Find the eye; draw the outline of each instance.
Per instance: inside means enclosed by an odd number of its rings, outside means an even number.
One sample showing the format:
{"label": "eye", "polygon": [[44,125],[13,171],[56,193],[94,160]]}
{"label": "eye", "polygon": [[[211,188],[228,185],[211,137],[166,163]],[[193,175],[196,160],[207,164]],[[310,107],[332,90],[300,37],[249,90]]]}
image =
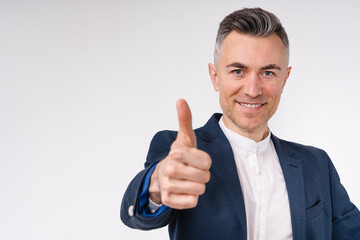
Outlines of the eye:
{"label": "eye", "polygon": [[269,71],[264,71],[262,75],[263,77],[267,78],[271,78],[275,77],[275,74],[273,72]]}
{"label": "eye", "polygon": [[243,73],[244,72],[240,69],[237,69],[232,72],[235,73],[237,75],[239,75]]}
{"label": "eye", "polygon": [[233,78],[236,79],[241,79],[245,77],[246,73],[243,69],[235,69],[230,72]]}

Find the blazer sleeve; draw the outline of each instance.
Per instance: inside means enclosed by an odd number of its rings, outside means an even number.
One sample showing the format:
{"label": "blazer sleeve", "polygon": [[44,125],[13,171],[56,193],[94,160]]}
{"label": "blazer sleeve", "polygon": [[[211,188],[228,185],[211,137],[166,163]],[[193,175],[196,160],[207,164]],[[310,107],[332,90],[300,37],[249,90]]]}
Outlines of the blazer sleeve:
{"label": "blazer sleeve", "polygon": [[149,150],[144,167],[146,167],[141,171],[140,171],[130,183],[126,191],[125,191],[121,205],[120,213],[120,217],[123,223],[129,227],[137,229],[145,230],[149,230],[159,228],[165,226],[169,224],[174,215],[176,211],[170,208],[158,216],[148,217],[142,216],[138,208],[139,204],[139,198],[141,194],[142,188],[142,184],[146,175],[153,165],[157,163],[163,159],[168,155],[172,142],[176,139],[170,131],[162,131],[155,134],[151,142]]}
{"label": "blazer sleeve", "polygon": [[360,239],[360,213],[356,206],[351,202],[349,197],[345,189],[341,183],[339,176],[333,164],[327,155],[329,162],[330,181],[331,187],[332,209],[332,239],[341,239],[348,240],[355,239]]}

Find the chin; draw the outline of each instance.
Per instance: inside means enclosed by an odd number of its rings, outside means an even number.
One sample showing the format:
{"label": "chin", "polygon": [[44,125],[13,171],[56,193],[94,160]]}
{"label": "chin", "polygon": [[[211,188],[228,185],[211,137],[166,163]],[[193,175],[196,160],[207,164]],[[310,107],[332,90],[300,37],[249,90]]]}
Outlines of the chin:
{"label": "chin", "polygon": [[260,114],[254,115],[245,114],[242,112],[237,112],[232,109],[227,108],[223,108],[223,112],[227,117],[235,126],[243,131],[249,132],[253,132],[258,131],[263,128],[265,127],[267,130],[267,123],[270,116],[271,115],[264,114],[258,115]]}
{"label": "chin", "polygon": [[239,127],[248,132],[255,132],[259,130],[260,129],[266,125],[264,123],[263,125],[251,126],[239,126]]}
{"label": "chin", "polygon": [[236,121],[235,124],[241,129],[248,132],[254,132],[259,130],[267,126],[267,121],[259,121],[253,122],[255,121],[250,122]]}

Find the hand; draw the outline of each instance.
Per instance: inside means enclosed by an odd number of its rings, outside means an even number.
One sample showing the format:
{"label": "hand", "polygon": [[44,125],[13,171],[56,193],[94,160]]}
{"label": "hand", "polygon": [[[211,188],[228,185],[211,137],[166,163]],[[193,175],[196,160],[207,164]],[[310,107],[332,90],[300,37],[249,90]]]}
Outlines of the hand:
{"label": "hand", "polygon": [[197,149],[196,137],[192,125],[192,121],[191,112],[186,101],[180,98],[176,103],[179,125],[179,131],[176,139],[172,144],[170,152],[166,158],[159,162],[154,171],[151,178],[149,190],[151,200],[159,204],[164,204],[170,208],[179,209],[186,209],[195,207],[198,202],[198,197],[205,192],[205,185],[210,179],[210,174],[209,170],[211,165],[211,158],[207,153],[201,150]]}

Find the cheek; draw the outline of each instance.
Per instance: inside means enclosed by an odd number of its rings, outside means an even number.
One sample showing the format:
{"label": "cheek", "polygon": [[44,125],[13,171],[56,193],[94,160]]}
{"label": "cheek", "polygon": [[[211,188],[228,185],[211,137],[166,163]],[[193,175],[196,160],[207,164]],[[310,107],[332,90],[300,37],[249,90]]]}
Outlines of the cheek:
{"label": "cheek", "polygon": [[278,101],[279,100],[282,93],[282,86],[278,84],[272,84],[274,85],[269,85],[263,88],[263,95],[264,95],[269,98],[271,98]]}
{"label": "cheek", "polygon": [[219,85],[220,94],[224,96],[222,97],[230,97],[237,94],[240,90],[241,87],[238,81],[232,81],[228,79],[221,81]]}

